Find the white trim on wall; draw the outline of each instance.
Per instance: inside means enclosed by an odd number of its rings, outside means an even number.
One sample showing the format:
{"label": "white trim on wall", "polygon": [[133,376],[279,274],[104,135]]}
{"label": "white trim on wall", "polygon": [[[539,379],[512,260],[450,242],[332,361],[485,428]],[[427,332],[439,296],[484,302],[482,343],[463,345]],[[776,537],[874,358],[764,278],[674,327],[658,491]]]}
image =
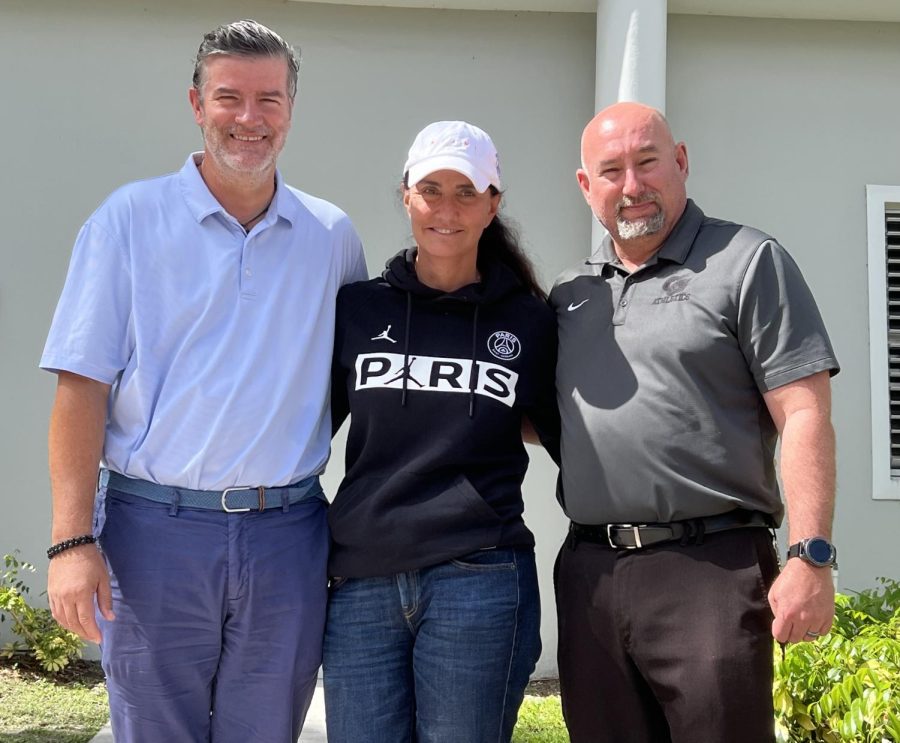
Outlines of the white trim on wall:
{"label": "white trim on wall", "polygon": [[[791,0],[667,0],[669,13],[690,15],[789,19],[900,22],[900,7],[894,0]],[[430,9],[524,12],[565,12],[590,13],[596,10],[598,0],[292,0],[296,2],[309,2],[339,5]]]}
{"label": "white trim on wall", "polygon": [[871,392],[872,456],[872,498],[877,499],[900,499],[900,478],[891,476],[891,438],[887,292],[885,215],[886,208],[900,209],[900,186],[866,185],[867,209],[869,317]]}

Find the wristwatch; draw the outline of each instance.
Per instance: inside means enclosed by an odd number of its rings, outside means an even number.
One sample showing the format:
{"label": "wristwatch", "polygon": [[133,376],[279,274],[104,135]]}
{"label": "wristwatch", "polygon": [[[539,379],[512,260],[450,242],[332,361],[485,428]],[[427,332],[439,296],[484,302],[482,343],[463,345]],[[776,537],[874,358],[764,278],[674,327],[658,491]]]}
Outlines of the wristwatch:
{"label": "wristwatch", "polygon": [[787,559],[797,557],[816,567],[836,567],[837,548],[822,536],[815,536],[801,541],[790,546],[787,552]]}

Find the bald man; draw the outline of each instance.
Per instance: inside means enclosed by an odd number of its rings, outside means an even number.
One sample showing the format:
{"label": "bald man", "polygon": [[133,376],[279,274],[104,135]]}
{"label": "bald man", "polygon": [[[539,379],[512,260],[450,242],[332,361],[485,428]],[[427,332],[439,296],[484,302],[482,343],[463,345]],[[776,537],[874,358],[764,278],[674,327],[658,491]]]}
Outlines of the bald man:
{"label": "bald man", "polygon": [[[795,263],[773,238],[755,229],[708,217],[687,197],[688,155],[658,110],[622,102],[600,112],[584,129],[577,179],[587,202],[608,233],[594,254],[559,276],[550,297],[559,323],[558,393],[562,417],[562,464],[558,497],[572,524],[557,561],[556,586],[559,626],[559,665],[564,715],[573,743],[774,742],[772,691],[772,637],[781,642],[811,641],[829,631],[834,614],[832,572],[836,553],[830,541],[834,496],[834,437],[830,419],[830,378],[839,368],[816,304]],[[777,437],[781,437],[780,466],[790,531],[789,558],[780,574],[771,531],[785,515],[773,461]]]}

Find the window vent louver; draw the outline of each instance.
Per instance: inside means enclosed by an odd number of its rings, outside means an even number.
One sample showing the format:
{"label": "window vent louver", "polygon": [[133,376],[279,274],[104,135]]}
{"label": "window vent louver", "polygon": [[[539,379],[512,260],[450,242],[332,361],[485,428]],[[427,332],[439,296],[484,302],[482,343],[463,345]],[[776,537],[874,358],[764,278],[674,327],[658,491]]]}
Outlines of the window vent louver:
{"label": "window vent louver", "polygon": [[890,409],[890,465],[892,478],[900,478],[900,209],[885,208],[887,297],[889,387]]}

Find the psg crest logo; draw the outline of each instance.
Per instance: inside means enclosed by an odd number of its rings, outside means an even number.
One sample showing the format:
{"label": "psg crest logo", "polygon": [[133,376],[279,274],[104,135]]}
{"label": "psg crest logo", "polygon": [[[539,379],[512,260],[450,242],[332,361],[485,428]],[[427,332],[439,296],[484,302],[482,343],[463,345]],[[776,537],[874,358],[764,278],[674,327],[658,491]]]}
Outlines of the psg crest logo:
{"label": "psg crest logo", "polygon": [[490,336],[487,343],[488,349],[493,356],[502,360],[511,360],[516,358],[520,354],[521,346],[517,337],[511,333],[504,331],[497,331]]}

